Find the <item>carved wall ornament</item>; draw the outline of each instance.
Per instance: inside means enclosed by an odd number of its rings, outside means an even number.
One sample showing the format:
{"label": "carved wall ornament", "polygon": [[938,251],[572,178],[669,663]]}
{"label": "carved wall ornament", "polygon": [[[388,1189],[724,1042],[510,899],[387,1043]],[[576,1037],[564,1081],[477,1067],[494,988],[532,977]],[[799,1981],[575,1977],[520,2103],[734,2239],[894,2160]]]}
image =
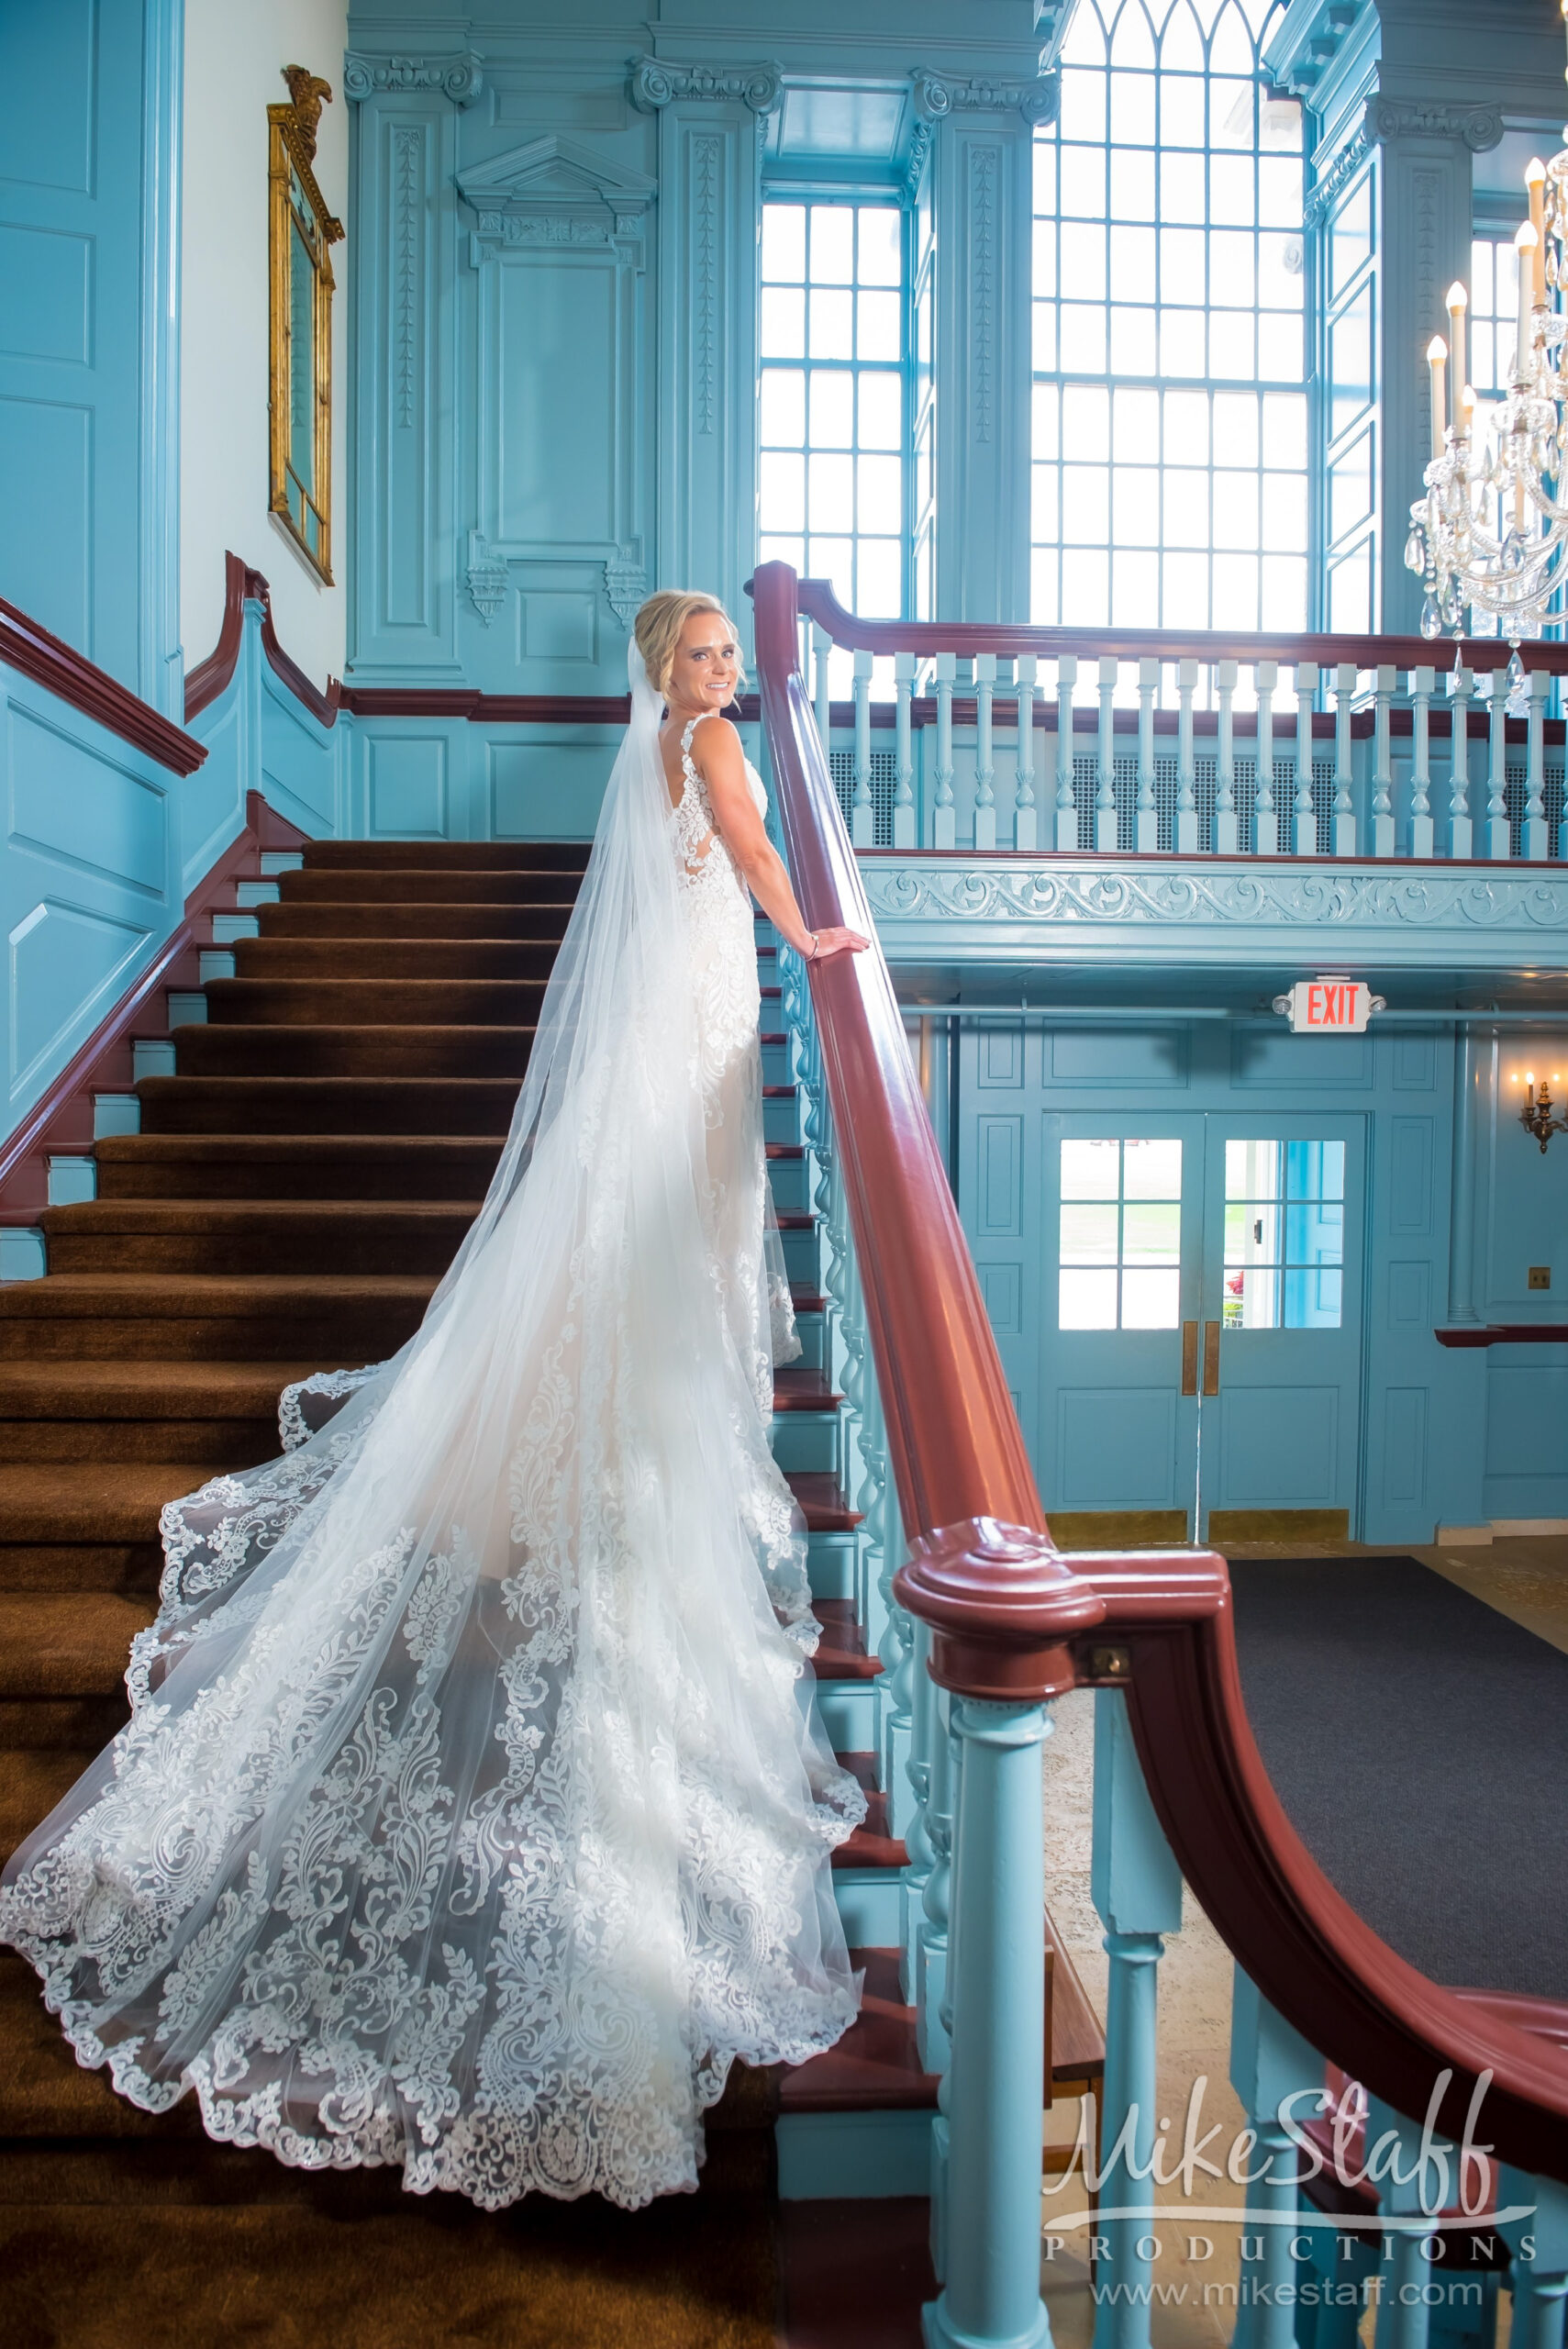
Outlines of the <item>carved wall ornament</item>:
{"label": "carved wall ornament", "polygon": [[777,109],[783,98],[783,67],[774,61],[763,61],[729,69],[681,65],[643,53],[629,61],[628,94],[633,105],[643,112],[656,112],[677,99],[723,103],[744,103],[756,116],[766,117]]}
{"label": "carved wall ornament", "polygon": [[358,104],[374,95],[428,93],[439,93],[464,108],[475,102],[484,89],[483,62],[473,51],[424,58],[406,56],[373,57],[360,52],[349,52],[344,59],[343,87],[346,99]]}
{"label": "carved wall ornament", "polygon": [[988,443],[992,437],[995,332],[997,303],[997,255],[1000,161],[997,147],[976,142],[970,150],[971,269],[970,328],[973,428],[976,442]]}
{"label": "carved wall ornament", "polygon": [[1473,152],[1486,151],[1500,143],[1504,127],[1500,109],[1489,105],[1454,106],[1444,103],[1409,102],[1379,97],[1369,104],[1367,120],[1372,135],[1380,141],[1409,138],[1429,138],[1462,141]]}
{"label": "carved wall ornament", "polygon": [[904,171],[904,190],[906,202],[913,206],[917,199],[934,141],[934,128],[931,123],[917,117],[913,124]]}
{"label": "carved wall ornament", "polygon": [[554,134],[547,134],[457,173],[458,190],[477,214],[479,239],[502,246],[625,244],[641,239],[645,214],[657,190],[652,179],[614,164],[596,152]]}
{"label": "carved wall ornament", "polygon": [[623,628],[629,629],[638,609],[647,595],[647,577],[644,566],[623,554],[606,561],[603,569],[604,585],[606,598],[618,622]]}
{"label": "carved wall ornament", "polygon": [[466,582],[471,601],[481,620],[489,627],[505,602],[508,584],[508,569],[505,559],[489,545],[478,529],[469,532]]}
{"label": "carved wall ornament", "polygon": [[1362,128],[1336,157],[1304,201],[1304,226],[1310,230],[1322,223],[1367,160],[1373,146],[1364,119]]}
{"label": "carved wall ornament", "polygon": [[282,68],[283,76],[289,90],[294,117],[294,125],[306,161],[314,164],[321,109],[324,102],[330,102],[332,94],[330,83],[295,63]]}
{"label": "carved wall ornament", "polygon": [[929,124],[941,121],[956,111],[1018,112],[1031,127],[1056,120],[1060,108],[1060,77],[1053,70],[1029,81],[1000,81],[984,77],[955,76],[919,68],[910,77],[916,116]]}

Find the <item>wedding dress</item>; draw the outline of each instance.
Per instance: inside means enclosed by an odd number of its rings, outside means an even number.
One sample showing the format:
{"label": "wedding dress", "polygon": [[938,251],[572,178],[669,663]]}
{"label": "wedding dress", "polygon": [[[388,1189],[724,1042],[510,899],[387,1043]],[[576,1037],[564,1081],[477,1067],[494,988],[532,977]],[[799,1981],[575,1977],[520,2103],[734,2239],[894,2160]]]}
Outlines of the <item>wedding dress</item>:
{"label": "wedding dress", "polygon": [[493,2210],[530,2190],[638,2204],[695,2185],[703,2125],[733,2061],[800,2063],[840,2036],[859,2004],[831,1887],[829,1853],[864,1816],[864,1795],[833,1758],[813,1706],[805,1531],[768,1444],[773,1356],[798,1350],[765,1183],[752,910],[684,738],[681,802],[673,809],[657,742],[661,708],[632,651],[632,714],[494,1185],[418,1332],[389,1364],[305,1381],[282,1398],[283,1458],[168,1505],[160,1615],[133,1645],[130,1722],[13,1859],[0,1885],[0,1935],[31,1962],[79,2059],[154,2112],[195,2089],[207,2132],[310,2168],[398,2163],[413,2190],[456,2189]]}

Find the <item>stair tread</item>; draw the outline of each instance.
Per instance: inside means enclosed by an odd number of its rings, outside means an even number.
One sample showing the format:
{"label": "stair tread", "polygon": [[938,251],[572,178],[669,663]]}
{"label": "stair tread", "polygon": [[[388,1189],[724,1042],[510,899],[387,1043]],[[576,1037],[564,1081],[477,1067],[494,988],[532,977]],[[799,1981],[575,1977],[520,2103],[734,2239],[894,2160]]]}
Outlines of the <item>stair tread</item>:
{"label": "stair tread", "polygon": [[[328,1365],[315,1360],[298,1363],[206,1360],[42,1359],[0,1360],[0,1417],[92,1419],[212,1418],[251,1419],[274,1412],[282,1387]],[[7,1465],[6,1477],[20,1471]]]}
{"label": "stair tread", "polygon": [[345,1226],[365,1221],[417,1228],[455,1222],[466,1229],[479,1213],[483,1201],[477,1197],[468,1201],[307,1198],[262,1199],[107,1197],[41,1210],[38,1219],[46,1231],[72,1230],[113,1233],[158,1232],[203,1229],[238,1231],[271,1225],[312,1227],[319,1223]]}
{"label": "stair tread", "polygon": [[0,1593],[0,1699],[113,1695],[121,1688],[131,1642],[151,1619],[149,1605],[139,1598],[112,1592]]}
{"label": "stair tread", "polygon": [[0,1486],[0,1543],[39,1542],[142,1542],[156,1539],[159,1512],[167,1501],[197,1489],[215,1474],[210,1465],[183,1462],[100,1460],[7,1464]]}
{"label": "stair tread", "polygon": [[940,2077],[923,2072],[917,2049],[915,2010],[904,2002],[899,1977],[899,1952],[895,1948],[859,1948],[851,1950],[851,1962],[864,1972],[861,2013],[835,2046],[801,2065],[785,2068],[780,2081],[780,2115],[862,2110],[935,2110]]}
{"label": "stair tread", "polygon": [[836,1409],[843,1399],[822,1371],[817,1368],[784,1367],[774,1371],[773,1408],[775,1411],[825,1411]]}
{"label": "stair tread", "polygon": [[249,1303],[266,1312],[291,1302],[341,1302],[362,1297],[402,1299],[428,1297],[437,1286],[433,1277],[392,1274],[317,1275],[312,1275],[82,1272],[52,1274],[33,1281],[11,1283],[0,1288],[0,1318],[43,1319],[61,1309],[96,1311],[98,1298],[113,1305],[172,1308],[175,1300],[184,1299],[188,1309],[234,1311]]}

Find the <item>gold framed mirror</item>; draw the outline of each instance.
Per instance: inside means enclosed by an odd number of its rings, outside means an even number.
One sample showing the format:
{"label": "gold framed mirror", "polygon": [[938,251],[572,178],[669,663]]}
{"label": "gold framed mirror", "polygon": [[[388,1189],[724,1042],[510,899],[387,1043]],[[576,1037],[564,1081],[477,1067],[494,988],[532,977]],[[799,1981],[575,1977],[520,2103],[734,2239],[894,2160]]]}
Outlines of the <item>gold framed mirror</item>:
{"label": "gold framed mirror", "polygon": [[341,223],[329,213],[313,173],[321,106],[332,97],[328,83],[293,64],[283,69],[290,102],[270,106],[270,507],[325,584],[331,584],[331,304],[334,283],[328,250],[344,234]]}

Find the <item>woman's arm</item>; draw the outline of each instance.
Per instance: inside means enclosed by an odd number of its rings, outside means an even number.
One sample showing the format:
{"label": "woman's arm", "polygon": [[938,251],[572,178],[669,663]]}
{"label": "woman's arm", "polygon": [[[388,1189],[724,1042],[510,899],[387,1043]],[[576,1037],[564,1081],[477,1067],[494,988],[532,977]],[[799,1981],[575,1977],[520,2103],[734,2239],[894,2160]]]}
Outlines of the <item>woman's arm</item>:
{"label": "woman's arm", "polygon": [[716,827],[753,896],[787,943],[805,958],[815,962],[839,952],[865,951],[871,941],[861,934],[838,926],[812,932],[804,921],[784,864],[772,844],[747,783],[740,739],[731,721],[717,716],[705,721],[695,739],[693,752],[706,782]]}

